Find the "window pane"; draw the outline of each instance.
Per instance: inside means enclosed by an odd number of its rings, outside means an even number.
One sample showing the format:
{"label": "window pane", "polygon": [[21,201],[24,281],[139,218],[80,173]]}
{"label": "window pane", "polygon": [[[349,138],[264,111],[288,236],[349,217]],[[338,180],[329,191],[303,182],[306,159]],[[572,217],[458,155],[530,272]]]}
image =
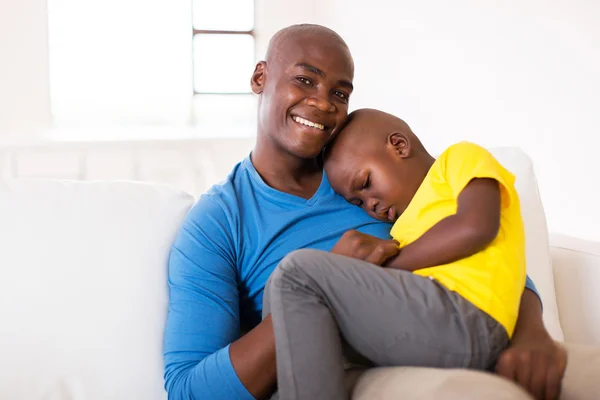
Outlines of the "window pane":
{"label": "window pane", "polygon": [[199,95],[194,96],[193,107],[193,126],[199,131],[203,132],[211,137],[249,137],[255,135],[256,130],[257,96],[247,94],[241,95]]}
{"label": "window pane", "polygon": [[254,0],[193,0],[193,23],[195,29],[208,30],[249,31],[253,29],[254,23]]}
{"label": "window pane", "polygon": [[222,34],[202,34],[194,36],[194,86],[196,91],[204,93],[250,93],[250,78],[254,68],[254,38],[249,35],[232,34],[228,35]]}

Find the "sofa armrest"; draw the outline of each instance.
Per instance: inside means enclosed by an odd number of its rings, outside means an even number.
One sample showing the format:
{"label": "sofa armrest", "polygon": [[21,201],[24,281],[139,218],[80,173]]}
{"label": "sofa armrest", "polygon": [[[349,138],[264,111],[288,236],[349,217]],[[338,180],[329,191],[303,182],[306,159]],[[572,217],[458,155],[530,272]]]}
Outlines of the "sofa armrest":
{"label": "sofa armrest", "polygon": [[550,234],[550,251],[552,259],[555,287],[561,325],[563,329],[566,342],[593,345],[600,345],[600,243],[587,241],[557,234]]}

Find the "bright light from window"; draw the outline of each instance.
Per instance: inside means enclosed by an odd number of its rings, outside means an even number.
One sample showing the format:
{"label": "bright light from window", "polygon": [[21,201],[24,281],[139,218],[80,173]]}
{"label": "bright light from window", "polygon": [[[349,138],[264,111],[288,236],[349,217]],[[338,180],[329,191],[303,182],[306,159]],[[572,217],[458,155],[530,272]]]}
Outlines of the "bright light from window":
{"label": "bright light from window", "polygon": [[254,66],[254,39],[251,35],[228,34],[199,34],[194,37],[194,86],[196,91],[202,93],[250,93],[250,79]]}
{"label": "bright light from window", "polygon": [[242,31],[251,31],[254,26],[254,0],[194,0],[193,7],[193,20],[194,28],[201,30]]}
{"label": "bright light from window", "polygon": [[192,29],[249,31],[253,29],[254,14],[252,0],[196,0],[192,19],[192,1],[104,0],[100,2],[89,0],[48,0],[50,84],[51,105],[55,124],[58,128],[117,126],[187,126],[191,123],[215,136],[236,130],[247,132],[255,129],[256,100],[250,94],[210,97],[201,94],[194,96],[194,92],[249,93],[249,82],[254,66],[254,37],[246,34],[228,35],[199,34],[192,37]]}

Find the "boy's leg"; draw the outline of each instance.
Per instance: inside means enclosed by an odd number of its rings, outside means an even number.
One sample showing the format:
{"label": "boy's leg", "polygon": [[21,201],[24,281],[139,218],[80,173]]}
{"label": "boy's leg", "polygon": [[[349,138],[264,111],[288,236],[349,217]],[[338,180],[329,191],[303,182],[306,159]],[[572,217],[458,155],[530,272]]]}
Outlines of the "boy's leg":
{"label": "boy's leg", "polygon": [[428,279],[404,271],[381,268],[365,262],[315,250],[299,250],[286,257],[273,274],[267,287],[276,339],[279,392],[286,399],[316,399],[349,398],[344,383],[341,340],[338,326],[347,341],[360,353],[379,365],[404,365],[446,367],[468,367],[484,369],[493,365],[493,358],[508,342],[506,334],[500,325],[462,298]]}

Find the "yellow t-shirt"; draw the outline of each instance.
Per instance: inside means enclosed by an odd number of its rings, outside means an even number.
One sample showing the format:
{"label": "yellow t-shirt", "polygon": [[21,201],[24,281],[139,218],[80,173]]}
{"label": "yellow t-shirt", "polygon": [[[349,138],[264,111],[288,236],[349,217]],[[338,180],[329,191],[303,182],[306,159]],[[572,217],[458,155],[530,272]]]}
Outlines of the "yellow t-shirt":
{"label": "yellow t-shirt", "polygon": [[433,278],[450,290],[459,294],[504,326],[509,336],[512,337],[517,318],[521,295],[524,290],[526,271],[524,230],[518,195],[514,186],[514,175],[507,170],[485,149],[472,143],[462,142],[449,147],[435,162],[409,205],[392,227],[391,235],[403,247],[413,242],[443,218],[456,214],[458,196],[470,181],[475,178],[491,178],[498,181],[501,191],[501,217],[498,235],[485,249],[471,256],[448,264],[416,270],[415,274]]}

